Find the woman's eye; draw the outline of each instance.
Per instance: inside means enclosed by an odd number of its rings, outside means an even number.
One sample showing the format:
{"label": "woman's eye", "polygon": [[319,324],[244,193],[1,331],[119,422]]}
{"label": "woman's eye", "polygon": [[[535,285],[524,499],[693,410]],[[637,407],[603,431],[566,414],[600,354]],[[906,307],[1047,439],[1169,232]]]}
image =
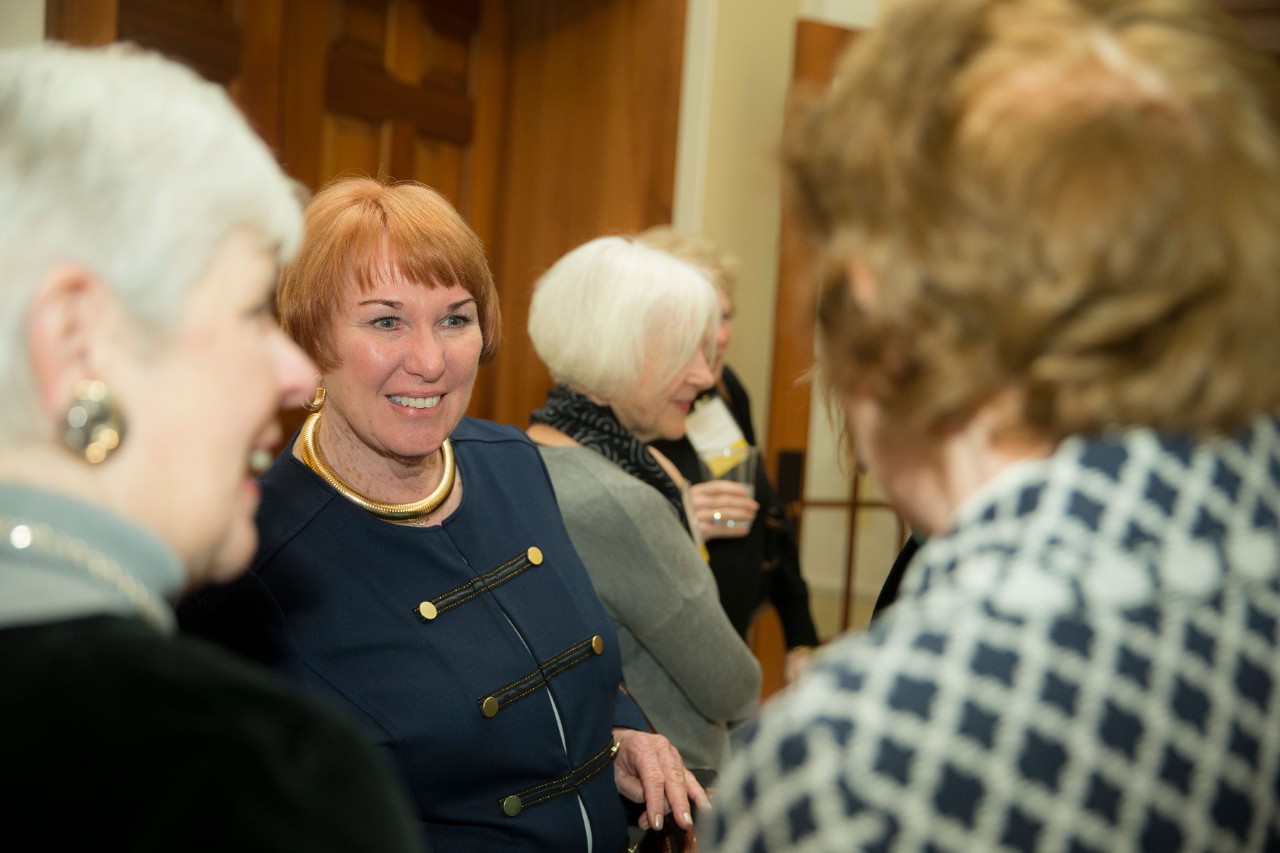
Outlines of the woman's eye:
{"label": "woman's eye", "polygon": [[458,314],[446,316],[441,323],[447,327],[455,328],[465,326],[473,322],[472,318],[466,315]]}
{"label": "woman's eye", "polygon": [[374,320],[371,325],[380,329],[392,329],[396,327],[397,321],[395,317],[383,317]]}

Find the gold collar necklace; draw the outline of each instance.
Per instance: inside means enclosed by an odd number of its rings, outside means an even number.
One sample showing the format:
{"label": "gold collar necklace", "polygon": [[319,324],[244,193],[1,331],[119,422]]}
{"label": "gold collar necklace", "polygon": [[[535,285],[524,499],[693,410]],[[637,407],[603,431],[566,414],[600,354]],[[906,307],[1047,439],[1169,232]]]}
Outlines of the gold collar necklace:
{"label": "gold collar necklace", "polygon": [[365,496],[346,483],[332,468],[325,457],[316,439],[321,413],[316,411],[307,418],[300,433],[300,450],[303,462],[332,487],[349,500],[379,518],[402,524],[411,524],[416,521],[423,521],[447,500],[455,484],[456,468],[451,442],[446,438],[441,447],[443,472],[440,484],[427,497],[414,502],[398,504],[379,501]]}

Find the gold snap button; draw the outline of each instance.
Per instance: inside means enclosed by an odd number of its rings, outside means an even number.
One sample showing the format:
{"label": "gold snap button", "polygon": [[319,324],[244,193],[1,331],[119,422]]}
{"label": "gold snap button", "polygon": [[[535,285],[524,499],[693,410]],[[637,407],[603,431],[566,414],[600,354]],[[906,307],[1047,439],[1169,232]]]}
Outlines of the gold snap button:
{"label": "gold snap button", "polygon": [[602,653],[604,649],[604,641],[600,635],[594,635],[591,642],[593,652],[598,655]]}
{"label": "gold snap button", "polygon": [[522,803],[519,797],[515,795],[510,795],[502,800],[502,808],[504,813],[508,816],[515,816],[519,814],[522,809]]}
{"label": "gold snap button", "polygon": [[429,601],[424,601],[419,605],[418,610],[419,614],[425,619],[429,621],[435,619],[438,614],[437,609],[433,603]]}
{"label": "gold snap button", "polygon": [[487,718],[492,718],[499,712],[499,704],[497,698],[490,696],[484,699],[482,703],[482,713]]}
{"label": "gold snap button", "polygon": [[527,551],[527,559],[532,565],[537,566],[543,562],[543,555],[540,549],[535,546],[531,546]]}

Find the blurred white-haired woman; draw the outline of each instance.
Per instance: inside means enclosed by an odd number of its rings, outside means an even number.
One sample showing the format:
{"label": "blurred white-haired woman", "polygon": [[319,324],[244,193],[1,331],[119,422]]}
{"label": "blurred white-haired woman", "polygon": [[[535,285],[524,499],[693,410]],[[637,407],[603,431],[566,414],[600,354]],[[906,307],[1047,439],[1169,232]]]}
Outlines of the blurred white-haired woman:
{"label": "blurred white-haired woman", "polygon": [[0,624],[0,764],[21,783],[7,799],[6,832],[52,848],[394,850],[421,850],[402,795],[382,760],[351,722],[295,696],[270,676],[198,641],[175,635],[171,605],[182,592],[239,574],[255,551],[257,492],[250,465],[280,440],[276,412],[307,394],[315,367],[280,331],[271,312],[277,264],[299,244],[303,222],[296,190],[220,88],[167,60],[129,47],[89,50],[52,45],[0,53],[0,381]]}

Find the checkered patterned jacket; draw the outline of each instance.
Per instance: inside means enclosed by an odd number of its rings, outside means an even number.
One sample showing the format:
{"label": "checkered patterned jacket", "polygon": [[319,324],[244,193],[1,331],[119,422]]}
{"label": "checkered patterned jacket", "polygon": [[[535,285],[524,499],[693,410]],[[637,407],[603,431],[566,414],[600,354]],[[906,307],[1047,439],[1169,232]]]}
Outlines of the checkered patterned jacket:
{"label": "checkered patterned jacket", "polygon": [[715,804],[700,831],[705,848],[716,851],[1203,851],[1280,851],[1280,656],[1277,652],[1280,589],[1280,427],[1268,417],[1233,439],[1200,444],[1143,430],[1064,442],[1052,457],[1012,467],[964,504],[952,532],[930,539],[908,571],[899,600],[867,631],[829,643],[801,683],[766,706],[757,727],[725,769]]}

